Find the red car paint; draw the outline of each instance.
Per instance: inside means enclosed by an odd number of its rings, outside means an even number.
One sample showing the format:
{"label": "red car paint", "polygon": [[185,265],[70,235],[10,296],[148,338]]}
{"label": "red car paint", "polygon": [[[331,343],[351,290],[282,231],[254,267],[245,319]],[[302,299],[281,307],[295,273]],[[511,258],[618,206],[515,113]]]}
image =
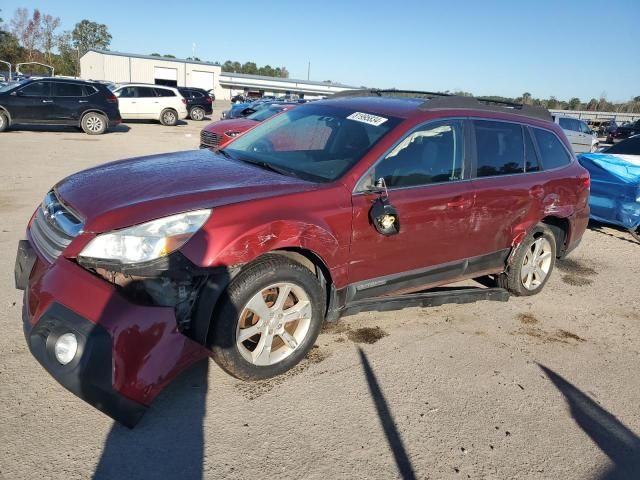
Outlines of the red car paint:
{"label": "red car paint", "polygon": [[[204,127],[203,131],[215,135],[218,142],[216,145],[209,145],[204,143],[203,136],[201,133],[201,147],[205,147],[214,146],[221,149],[238,136],[256,126],[263,121],[254,119],[252,114],[247,117],[232,119],[225,119],[214,122]],[[274,116],[282,112],[290,110],[298,106],[295,104],[279,104],[277,103],[264,108],[270,109],[273,106],[273,110],[278,109]]]}
{"label": "red car paint", "polygon": [[[413,127],[431,119],[457,117],[512,120],[554,131],[571,152],[571,146],[559,127],[550,122],[498,112],[459,110],[419,111],[415,103],[357,98],[330,101],[355,111],[368,111],[403,119],[339,180],[325,184],[312,183],[242,164],[207,150],[174,153],[114,162],[78,173],[58,183],[55,189],[61,201],[85,220],[84,230],[52,265],[39,253],[26,294],[29,323],[36,325],[49,304],[59,302],[107,331],[113,340],[113,388],[126,398],[146,406],[178,373],[208,354],[207,350],[178,331],[174,311],[168,307],[135,305],[121,295],[117,287],[77,265],[75,257],[95,235],[184,211],[213,207],[213,213],[204,226],[179,251],[198,267],[228,267],[246,264],[266,253],[283,248],[307,250],[327,268],[333,286],[339,289],[361,281],[503,250],[516,245],[531,228],[547,216],[569,221],[565,250],[570,252],[579,242],[588,221],[588,174],[575,160],[561,169],[527,174],[488,178],[393,191],[389,194],[404,223],[400,233],[390,238],[379,235],[371,226],[368,213],[376,194],[352,194],[355,186],[367,169]],[[481,273],[485,274],[500,272],[492,267]],[[437,282],[413,289],[435,286]],[[465,277],[461,275],[444,283]]]}

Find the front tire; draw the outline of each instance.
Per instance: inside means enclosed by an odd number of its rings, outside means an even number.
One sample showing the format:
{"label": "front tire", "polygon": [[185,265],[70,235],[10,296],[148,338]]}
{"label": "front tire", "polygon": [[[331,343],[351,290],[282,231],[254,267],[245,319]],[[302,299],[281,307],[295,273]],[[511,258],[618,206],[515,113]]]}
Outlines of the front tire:
{"label": "front tire", "polygon": [[9,126],[9,119],[6,113],[0,111],[0,132],[6,131]]}
{"label": "front tire", "polygon": [[283,256],[271,254],[265,256],[247,267],[231,281],[221,305],[215,312],[209,341],[213,358],[219,366],[235,377],[244,380],[257,380],[269,378],[284,373],[300,362],[312,347],[320,331],[324,315],[324,292],[316,276],[304,266]]}
{"label": "front tire", "polygon": [[163,125],[168,126],[175,126],[178,121],[178,115],[176,111],[172,109],[166,109],[161,112],[160,121]]}
{"label": "front tire", "polygon": [[96,112],[89,112],[82,117],[81,123],[81,127],[83,131],[87,134],[92,135],[99,135],[105,133],[108,124],[107,120],[105,116]]}
{"label": "front tire", "polygon": [[517,247],[507,271],[497,276],[497,283],[499,287],[507,289],[510,293],[516,296],[528,296],[537,294],[544,288],[554,268],[556,257],[556,243],[554,234],[549,228],[543,225],[538,225]]}
{"label": "front tire", "polygon": [[205,110],[200,107],[195,107],[191,109],[190,114],[190,118],[193,120],[197,121],[201,121],[204,119],[205,115]]}

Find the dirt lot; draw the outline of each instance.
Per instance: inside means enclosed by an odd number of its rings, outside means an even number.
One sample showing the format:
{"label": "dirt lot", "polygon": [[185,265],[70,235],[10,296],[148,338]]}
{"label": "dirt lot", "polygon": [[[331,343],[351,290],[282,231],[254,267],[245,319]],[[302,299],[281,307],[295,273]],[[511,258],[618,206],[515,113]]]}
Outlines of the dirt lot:
{"label": "dirt lot", "polygon": [[102,137],[91,137],[71,129],[14,131],[0,134],[0,350],[0,479],[270,478],[575,479],[640,478],[640,299],[640,247],[623,232],[601,226],[587,231],[581,247],[557,268],[544,293],[532,298],[513,298],[507,303],[486,303],[364,314],[346,318],[322,334],[308,359],[286,376],[259,383],[241,383],[224,374],[215,364],[203,365],[186,374],[163,393],[135,431],[122,428],[63,389],[30,356],[23,337],[20,316],[21,294],[13,288],[14,253],[29,216],[50,186],[71,172],[111,160],[138,155],[195,148],[202,123],[193,122],[174,128],[146,123],[130,124]]}

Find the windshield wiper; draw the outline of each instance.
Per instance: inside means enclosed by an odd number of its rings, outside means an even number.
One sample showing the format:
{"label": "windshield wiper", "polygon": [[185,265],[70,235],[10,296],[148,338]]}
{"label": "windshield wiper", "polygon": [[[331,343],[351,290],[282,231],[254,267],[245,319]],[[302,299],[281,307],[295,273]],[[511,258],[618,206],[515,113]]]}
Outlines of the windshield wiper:
{"label": "windshield wiper", "polygon": [[264,161],[244,158],[241,158],[240,160],[247,163],[258,166],[264,169],[269,170],[282,175],[289,176],[296,176],[292,171],[276,166],[270,163]]}
{"label": "windshield wiper", "polygon": [[223,149],[222,148],[218,148],[213,150],[213,152],[217,154],[220,154],[226,157],[226,158],[233,159],[233,157],[227,152]]}

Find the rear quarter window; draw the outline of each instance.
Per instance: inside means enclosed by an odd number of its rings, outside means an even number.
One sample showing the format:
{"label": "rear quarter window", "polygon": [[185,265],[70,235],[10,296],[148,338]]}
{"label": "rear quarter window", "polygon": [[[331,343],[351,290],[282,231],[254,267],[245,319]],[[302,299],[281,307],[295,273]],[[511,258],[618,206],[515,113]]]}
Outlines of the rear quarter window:
{"label": "rear quarter window", "polygon": [[534,135],[541,157],[542,165],[545,170],[553,169],[568,165],[571,161],[571,157],[562,143],[555,134],[549,131],[537,128],[532,128]]}

